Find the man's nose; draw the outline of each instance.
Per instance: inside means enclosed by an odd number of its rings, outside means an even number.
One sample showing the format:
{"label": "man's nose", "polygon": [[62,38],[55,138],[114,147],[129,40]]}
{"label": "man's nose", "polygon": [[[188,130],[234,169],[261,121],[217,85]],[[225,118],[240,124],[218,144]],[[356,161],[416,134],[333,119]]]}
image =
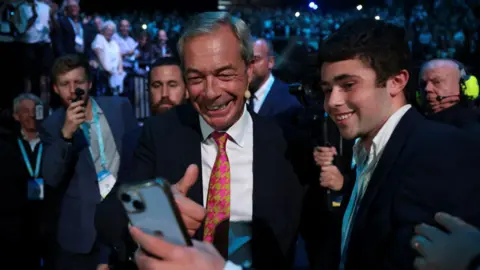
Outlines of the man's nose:
{"label": "man's nose", "polygon": [[434,88],[432,83],[431,82],[427,82],[425,85],[424,89],[426,93],[434,93]]}
{"label": "man's nose", "polygon": [[161,94],[162,98],[168,97],[169,95],[170,90],[168,86],[164,87],[162,87],[162,89]]}
{"label": "man's nose", "polygon": [[327,100],[326,101],[327,105],[331,108],[336,107],[338,107],[344,104],[344,93],[338,89],[334,88],[329,95],[326,96]]}
{"label": "man's nose", "polygon": [[217,90],[217,84],[214,79],[213,77],[207,77],[206,82],[205,96],[209,99],[214,99],[221,95],[220,93],[221,92]]}

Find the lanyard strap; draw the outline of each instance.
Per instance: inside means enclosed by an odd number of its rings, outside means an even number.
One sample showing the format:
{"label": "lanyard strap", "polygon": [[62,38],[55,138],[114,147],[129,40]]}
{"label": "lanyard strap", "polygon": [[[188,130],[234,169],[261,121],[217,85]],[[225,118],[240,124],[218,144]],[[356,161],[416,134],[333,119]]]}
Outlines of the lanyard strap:
{"label": "lanyard strap", "polygon": [[23,158],[30,176],[36,179],[38,178],[40,170],[41,159],[43,150],[43,145],[40,143],[39,149],[37,155],[35,169],[35,173],[32,169],[32,167],[28,156],[24,145],[21,139],[17,139]]}
{"label": "lanyard strap", "polygon": [[[92,103],[93,125],[95,126],[97,133],[99,148],[99,152],[101,160],[101,164],[102,168],[106,170],[107,168],[107,160],[106,160],[104,144],[101,127],[99,118],[98,113],[98,106],[95,100],[94,99],[90,99],[91,104]],[[82,125],[82,129],[87,140],[89,144],[89,149],[93,160],[95,160],[95,157],[92,150],[91,143],[91,137],[89,133],[89,127],[87,123],[83,123]]]}

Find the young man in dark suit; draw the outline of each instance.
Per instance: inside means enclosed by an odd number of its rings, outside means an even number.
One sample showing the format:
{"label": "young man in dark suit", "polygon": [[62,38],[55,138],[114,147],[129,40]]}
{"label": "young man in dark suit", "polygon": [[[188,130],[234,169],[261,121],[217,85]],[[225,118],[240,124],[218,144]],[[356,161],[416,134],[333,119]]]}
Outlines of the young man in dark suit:
{"label": "young man in dark suit", "polygon": [[[207,12],[194,16],[177,45],[183,68],[191,104],[178,106],[161,115],[152,117],[145,124],[134,159],[134,175],[136,180],[150,179],[157,176],[164,177],[173,183],[178,205],[189,233],[199,239],[213,243],[223,256],[240,265],[260,269],[288,269],[292,267],[295,243],[301,226],[302,210],[305,190],[310,179],[309,173],[314,166],[310,148],[304,149],[286,140],[282,130],[273,119],[263,118],[246,110],[245,98],[248,85],[252,77],[252,66],[253,54],[249,29],[243,21],[232,17],[226,12]],[[321,212],[304,216],[318,219],[309,222],[316,225],[315,233],[322,233]],[[325,242],[314,243],[319,250]],[[312,179],[318,179],[318,173]]]}
{"label": "young man in dark suit", "polygon": [[[56,255],[57,269],[97,269],[107,269],[112,255],[120,249],[109,237],[109,228],[104,227],[105,219],[116,218],[109,213],[111,193],[117,179],[121,153],[121,141],[123,134],[135,128],[137,123],[127,99],[112,97],[102,97],[94,99],[89,97],[91,82],[88,70],[88,62],[77,55],[68,55],[58,59],[53,67],[54,89],[66,106],[55,111],[43,124],[40,134],[44,146],[43,173],[45,183],[53,188],[58,198],[59,210],[57,240],[59,247]],[[76,88],[86,91],[83,95],[77,96]]]}
{"label": "young man in dark suit", "polygon": [[480,183],[478,179],[477,164],[480,157],[480,147],[474,140],[455,128],[427,120],[407,103],[404,91],[409,78],[408,70],[410,54],[404,30],[385,22],[372,19],[362,19],[348,22],[324,41],[320,48],[321,86],[325,94],[325,109],[337,125],[342,136],[347,139],[358,139],[354,147],[354,163],[356,167],[356,176],[342,202],[344,211],[341,231],[338,238],[338,246],[332,254],[333,265],[342,269],[413,269],[413,263],[416,253],[410,246],[410,240],[413,235],[414,226],[420,223],[435,224],[434,213],[441,211],[446,211],[462,218],[476,226],[480,225],[480,209],[470,206],[479,204]]}

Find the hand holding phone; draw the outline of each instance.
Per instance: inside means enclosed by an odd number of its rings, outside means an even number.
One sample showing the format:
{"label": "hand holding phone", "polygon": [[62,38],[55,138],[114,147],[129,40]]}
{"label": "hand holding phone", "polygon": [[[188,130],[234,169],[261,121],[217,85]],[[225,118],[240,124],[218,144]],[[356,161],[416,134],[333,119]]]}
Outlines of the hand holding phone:
{"label": "hand holding phone", "polygon": [[122,185],[119,190],[118,196],[129,218],[131,224],[149,235],[160,236],[166,241],[175,245],[192,246],[191,240],[182,219],[170,187],[167,181],[161,178],[148,181],[135,185]]}

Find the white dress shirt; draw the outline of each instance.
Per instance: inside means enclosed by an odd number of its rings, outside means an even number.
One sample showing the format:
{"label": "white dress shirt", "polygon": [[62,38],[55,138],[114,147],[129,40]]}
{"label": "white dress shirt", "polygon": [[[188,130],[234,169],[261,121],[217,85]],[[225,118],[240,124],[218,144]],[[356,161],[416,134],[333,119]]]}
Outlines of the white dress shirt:
{"label": "white dress shirt", "polygon": [[270,73],[269,77],[262,85],[253,95],[254,95],[254,112],[258,113],[260,111],[261,107],[263,104],[270,91],[275,79],[271,73]]}
{"label": "white dress shirt", "polygon": [[[36,10],[38,15],[34,23],[25,33],[21,38],[22,42],[30,44],[39,43],[50,43],[50,7],[46,4],[42,2],[35,1]],[[27,24],[28,20],[33,16],[33,11],[31,5],[25,2],[19,6],[20,19],[19,30],[21,32],[25,31]]]}
{"label": "white dress shirt", "polygon": [[[230,221],[236,222],[241,221],[252,221],[253,203],[252,204],[253,189],[253,121],[245,107],[244,112],[238,121],[225,132],[229,135],[226,145],[226,150],[230,166]],[[201,131],[204,139],[201,144],[202,170],[203,198],[203,205],[206,206],[211,172],[214,165],[218,150],[218,148],[213,138],[209,137],[215,130],[207,124],[203,118],[199,115]]]}
{"label": "white dress shirt", "polygon": [[28,142],[31,150],[33,152],[37,144],[40,143],[40,137],[38,135],[34,138],[29,140],[26,134],[22,128],[21,130],[21,134],[23,139]]}
{"label": "white dress shirt", "polygon": [[348,246],[348,242],[353,224],[354,224],[355,216],[361,201],[365,193],[372,175],[383,153],[385,147],[399,122],[405,114],[411,107],[411,105],[404,105],[389,117],[389,118],[373,139],[370,149],[367,151],[363,145],[362,140],[357,140],[353,148],[353,159],[357,167],[357,172],[355,184],[343,218],[342,227],[341,260],[339,270],[343,270],[346,258],[346,253]]}
{"label": "white dress shirt", "polygon": [[[124,37],[120,35],[117,33],[115,33],[112,38],[118,45],[120,50],[121,55],[125,54],[130,51],[135,51],[138,46],[138,44],[132,37],[128,36]],[[131,63],[135,61],[135,54],[134,54],[130,56],[125,56],[123,59],[123,66],[126,67],[131,67],[134,65]]]}

